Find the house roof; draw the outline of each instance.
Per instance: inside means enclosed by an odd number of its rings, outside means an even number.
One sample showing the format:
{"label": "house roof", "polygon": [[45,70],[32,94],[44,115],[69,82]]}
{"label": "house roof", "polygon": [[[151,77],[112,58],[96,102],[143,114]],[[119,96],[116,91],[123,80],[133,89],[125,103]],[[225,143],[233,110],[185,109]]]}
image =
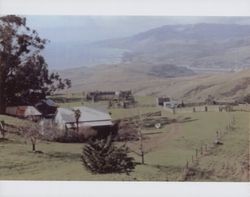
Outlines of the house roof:
{"label": "house roof", "polygon": [[7,107],[6,110],[6,114],[18,116],[22,117],[33,116],[41,116],[41,114],[35,107],[31,106],[15,106],[13,107]]}
{"label": "house roof", "polygon": [[58,108],[57,114],[58,113],[59,113],[64,121],[64,122],[69,123],[75,123],[75,115],[73,110],[77,110],[77,109],[80,110],[81,114],[80,118],[79,119],[79,123],[84,123],[84,125],[89,126],[97,126],[108,125],[112,125],[111,119],[112,120],[111,116],[107,113],[91,108],[83,106],[81,107],[74,107],[72,111],[71,109],[62,108]]}
{"label": "house roof", "polygon": [[43,99],[39,101],[36,105],[36,106],[40,105],[45,104],[51,107],[57,107],[58,106],[53,100],[49,99]]}

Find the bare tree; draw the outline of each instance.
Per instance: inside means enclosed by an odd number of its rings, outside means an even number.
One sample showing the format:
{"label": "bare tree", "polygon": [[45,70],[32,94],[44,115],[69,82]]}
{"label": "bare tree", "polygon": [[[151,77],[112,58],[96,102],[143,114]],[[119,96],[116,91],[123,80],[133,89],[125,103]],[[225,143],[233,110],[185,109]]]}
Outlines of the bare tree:
{"label": "bare tree", "polygon": [[81,116],[81,111],[78,109],[74,110],[74,113],[76,122],[77,132],[79,132],[79,120]]}
{"label": "bare tree", "polygon": [[36,123],[31,122],[29,123],[23,128],[22,127],[22,131],[26,139],[29,139],[32,145],[32,151],[35,152],[36,152],[36,145],[38,141],[38,140],[42,138],[42,136],[40,132],[41,131],[41,127],[40,125]]}
{"label": "bare tree", "polygon": [[5,134],[7,131],[5,129],[5,123],[2,119],[2,121],[0,121],[0,130],[2,137],[2,139],[5,139]]}
{"label": "bare tree", "polygon": [[144,157],[145,153],[143,143],[143,135],[142,131],[143,123],[142,117],[140,111],[138,111],[138,115],[137,118],[135,118],[133,122],[134,122],[134,124],[137,128],[138,135],[139,141],[139,152],[131,150],[131,151],[135,153],[139,156],[141,157],[141,164],[145,164],[145,160]]}

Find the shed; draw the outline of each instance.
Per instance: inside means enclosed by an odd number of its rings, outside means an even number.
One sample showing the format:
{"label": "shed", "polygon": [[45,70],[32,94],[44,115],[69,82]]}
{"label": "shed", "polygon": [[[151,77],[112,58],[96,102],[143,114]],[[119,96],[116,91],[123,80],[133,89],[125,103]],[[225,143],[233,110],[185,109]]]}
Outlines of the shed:
{"label": "shed", "polygon": [[156,101],[157,106],[164,106],[164,102],[170,102],[171,101],[169,97],[158,97],[157,96]]}
{"label": "shed", "polygon": [[164,102],[163,101],[163,106],[166,107],[171,108],[172,109],[177,107],[178,106],[178,102],[176,101],[170,100],[172,101]]}
{"label": "shed", "polygon": [[112,120],[111,116],[107,113],[91,108],[83,106],[81,107],[76,107],[72,109],[60,108],[57,109],[57,113],[56,113],[54,121],[58,128],[63,129],[68,129],[76,127],[76,123],[74,111],[72,110],[80,110],[81,114],[80,118],[79,119],[79,127],[108,127],[113,126]]}
{"label": "shed", "polygon": [[32,106],[14,106],[10,107],[7,107],[6,110],[6,114],[22,118],[32,118],[41,117],[42,114],[34,107]]}
{"label": "shed", "polygon": [[42,99],[44,100],[40,100],[35,106],[42,114],[45,117],[50,117],[55,115],[57,110],[58,105],[52,100],[50,99]]}

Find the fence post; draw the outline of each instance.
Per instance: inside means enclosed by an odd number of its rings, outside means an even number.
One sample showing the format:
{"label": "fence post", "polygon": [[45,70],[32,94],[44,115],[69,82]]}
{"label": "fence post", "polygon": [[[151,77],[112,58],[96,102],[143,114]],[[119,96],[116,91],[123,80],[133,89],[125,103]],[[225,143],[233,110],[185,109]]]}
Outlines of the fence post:
{"label": "fence post", "polygon": [[196,149],[196,159],[198,159],[198,149]]}
{"label": "fence post", "polygon": [[176,115],[176,110],[174,106],[172,110],[174,115],[175,113]]}
{"label": "fence post", "polygon": [[202,156],[203,154],[203,147],[202,144],[200,150]]}
{"label": "fence post", "polygon": [[186,169],[190,168],[189,167],[189,163],[187,159],[186,165]]}

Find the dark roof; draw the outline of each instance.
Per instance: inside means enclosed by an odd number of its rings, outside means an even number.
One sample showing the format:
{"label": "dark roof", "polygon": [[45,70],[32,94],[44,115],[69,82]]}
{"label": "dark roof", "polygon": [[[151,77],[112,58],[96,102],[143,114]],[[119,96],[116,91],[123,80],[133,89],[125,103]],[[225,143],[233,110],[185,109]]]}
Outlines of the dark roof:
{"label": "dark roof", "polygon": [[49,99],[42,99],[44,100],[40,100],[36,105],[37,106],[43,104],[45,104],[51,107],[57,107],[57,105],[53,100]]}

